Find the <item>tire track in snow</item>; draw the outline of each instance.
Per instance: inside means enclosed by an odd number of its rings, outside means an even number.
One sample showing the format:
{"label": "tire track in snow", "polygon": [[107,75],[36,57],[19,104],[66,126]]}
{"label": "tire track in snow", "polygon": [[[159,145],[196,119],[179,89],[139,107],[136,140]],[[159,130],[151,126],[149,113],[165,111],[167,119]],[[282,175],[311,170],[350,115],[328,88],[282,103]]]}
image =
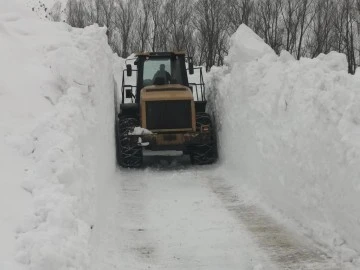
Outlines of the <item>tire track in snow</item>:
{"label": "tire track in snow", "polygon": [[154,241],[150,240],[147,234],[148,230],[144,225],[147,223],[146,213],[144,212],[145,208],[147,194],[148,190],[147,186],[148,184],[143,177],[138,177],[126,177],[121,183],[122,189],[123,213],[127,220],[122,222],[122,224],[126,224],[125,228],[126,228],[129,239],[129,251],[136,256],[136,261],[142,261],[147,264],[154,264],[156,256],[156,246],[154,245]]}
{"label": "tire track in snow", "polygon": [[[223,206],[216,196],[208,188],[208,179],[198,175],[196,169],[185,169],[173,166],[158,169],[132,170],[123,170],[116,174],[113,179],[109,181],[99,197],[98,220],[94,228],[95,237],[93,242],[92,257],[92,270],[138,269],[175,270],[217,270],[221,269],[232,270],[253,270],[259,263],[263,264],[267,260],[249,238],[247,232],[239,226],[238,222]],[[267,263],[267,270],[278,270]]]}
{"label": "tire track in snow", "polygon": [[141,176],[142,172],[136,172],[129,170],[116,175],[108,181],[99,195],[99,199],[97,223],[94,228],[94,233],[92,243],[92,270],[137,269],[146,269],[150,266],[156,263],[156,249],[155,241],[152,239],[148,230],[144,225],[148,223],[145,210],[148,193],[148,189],[145,177]]}
{"label": "tire track in snow", "polygon": [[259,263],[267,265],[267,270],[277,269],[267,263],[267,259],[257,248],[237,221],[223,206],[216,196],[208,188],[208,177],[204,178],[194,167],[183,168],[182,167],[169,165],[155,170],[147,170],[149,176],[145,176],[151,196],[147,200],[148,227],[151,231],[152,237],[157,242],[158,252],[156,270],[194,270],[217,270],[221,269],[232,270],[247,270],[262,269],[257,267]]}
{"label": "tire track in snow", "polygon": [[98,207],[100,223],[95,226],[99,240],[94,242],[93,257],[93,270],[137,269],[178,270],[188,270],[197,269],[216,270],[220,269],[235,270],[271,269],[282,270],[339,270],[343,268],[336,267],[332,260],[313,243],[279,224],[259,207],[247,204],[241,200],[241,196],[223,179],[214,177],[214,170],[201,170],[195,167],[158,166],[142,170],[122,170],[111,179],[100,197],[100,201],[106,200]]}
{"label": "tire track in snow", "polygon": [[341,270],[341,267],[336,266],[334,262],[324,252],[308,239],[301,239],[299,235],[296,235],[288,230],[282,225],[277,223],[273,218],[268,215],[261,209],[255,205],[247,204],[240,199],[237,193],[233,192],[233,187],[227,184],[225,180],[221,178],[209,177],[209,185],[211,189],[218,197],[222,202],[227,210],[235,216],[252,234],[261,248],[267,253],[272,261],[278,265],[279,269],[288,270]]}

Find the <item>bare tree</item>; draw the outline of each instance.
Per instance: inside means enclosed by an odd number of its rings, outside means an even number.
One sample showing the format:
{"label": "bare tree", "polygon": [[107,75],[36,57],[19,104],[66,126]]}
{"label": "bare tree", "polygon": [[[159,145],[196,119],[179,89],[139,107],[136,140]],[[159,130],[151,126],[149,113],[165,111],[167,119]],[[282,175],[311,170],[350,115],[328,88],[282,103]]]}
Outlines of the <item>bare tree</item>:
{"label": "bare tree", "polygon": [[299,18],[299,36],[298,41],[296,58],[299,60],[302,55],[302,49],[304,36],[310,25],[316,13],[312,13],[311,9],[314,2],[313,0],[301,0],[300,7],[297,15]]}
{"label": "bare tree", "polygon": [[360,38],[360,17],[359,19],[360,15],[360,0],[357,0],[356,3],[356,8],[358,16],[357,23],[357,34],[358,38],[357,39],[358,41],[356,50],[358,54],[358,58],[356,59],[358,59],[357,66],[360,66],[360,40],[359,42]]}
{"label": "bare tree", "polygon": [[[360,0],[344,0],[340,1],[330,0],[68,0],[66,7],[67,22],[76,27],[84,27],[93,23],[106,26],[109,44],[114,51],[123,57],[127,57],[132,51],[147,51],[186,50],[188,54],[193,56],[196,64],[205,65],[208,71],[213,65],[222,65],[224,57],[228,52],[229,38],[237,29],[240,24],[244,23],[254,30],[264,41],[272,47],[276,53],[280,53],[281,49],[285,49],[291,53],[298,59],[302,56],[316,57],[319,53],[327,53],[332,50],[345,53],[348,61],[348,72],[354,73],[360,58]],[[52,15],[54,20],[59,20],[61,7],[56,5],[56,11]]]}
{"label": "bare tree", "polygon": [[137,5],[138,3],[137,1],[129,0],[117,0],[117,3],[115,11],[115,20],[114,25],[119,34],[119,37],[121,45],[121,49],[119,50],[121,57],[126,58],[129,54],[129,50],[132,44],[130,40],[133,29],[135,17],[135,13],[138,7]]}
{"label": "bare tree", "polygon": [[149,2],[148,7],[150,11],[151,19],[151,38],[150,42],[151,44],[150,46],[152,51],[156,51],[160,49],[162,47],[161,44],[164,41],[162,36],[163,26],[163,12],[164,0],[148,0]]}
{"label": "bare tree", "polygon": [[170,42],[169,49],[178,51],[187,49],[187,44],[192,43],[192,31],[191,27],[192,17],[192,6],[189,1],[177,0],[168,0],[164,6],[163,17],[166,18],[167,26],[166,32],[168,36]]}
{"label": "bare tree", "polygon": [[229,28],[230,34],[234,33],[242,23],[247,24],[245,25],[250,26],[250,19],[252,14],[254,10],[254,1],[252,0],[228,0],[226,4],[227,7],[225,12],[229,20]]}
{"label": "bare tree", "polygon": [[100,16],[101,18],[101,9],[102,9],[101,5],[101,1],[104,1],[102,0],[90,0],[87,5],[88,13],[88,20],[92,23],[96,23],[99,25],[101,25],[101,21]]}
{"label": "bare tree", "polygon": [[111,43],[111,39],[113,35],[113,30],[114,26],[113,22],[114,22],[113,16],[114,18],[114,8],[115,0],[100,0],[101,14],[101,25],[107,27],[107,34],[109,41],[109,43]]}
{"label": "bare tree", "polygon": [[296,48],[298,34],[298,30],[300,23],[300,16],[298,16],[300,7],[301,7],[301,2],[297,0],[285,0],[283,4],[283,6],[281,10],[281,14],[283,19],[285,32],[285,50],[286,50],[292,54]]}
{"label": "bare tree", "polygon": [[71,26],[81,28],[85,27],[87,25],[86,14],[86,10],[84,2],[81,0],[69,0],[66,7],[67,13],[67,21]]}
{"label": "bare tree", "polygon": [[315,16],[313,21],[311,31],[312,38],[308,44],[308,49],[311,57],[315,57],[321,53],[328,53],[331,49],[333,34],[332,29],[333,31],[334,20],[336,13],[336,7],[334,2],[330,0],[318,0],[315,6],[314,10]]}
{"label": "bare tree", "polygon": [[348,72],[351,74],[355,74],[356,67],[355,48],[354,38],[355,30],[355,15],[354,11],[355,7],[355,1],[353,0],[344,0],[342,7],[346,16],[345,31],[345,36],[344,40],[345,44],[346,52],[348,63]]}
{"label": "bare tree", "polygon": [[195,25],[200,36],[200,39],[204,46],[200,49],[205,57],[205,62],[206,70],[209,70],[212,66],[216,64],[216,61],[221,62],[225,55],[225,51],[223,49],[223,39],[227,37],[224,33],[227,29],[228,25],[228,21],[224,12],[225,8],[224,2],[220,0],[198,0],[195,6],[195,15],[194,17]]}
{"label": "bare tree", "polygon": [[255,18],[255,24],[254,28],[257,32],[264,40],[275,52],[279,54],[282,46],[282,37],[284,30],[280,23],[280,17],[282,5],[282,0],[259,0],[256,7],[257,15]]}
{"label": "bare tree", "polygon": [[136,22],[135,26],[134,37],[135,41],[134,48],[137,51],[144,51],[148,48],[150,33],[150,1],[148,0],[139,0],[140,2],[138,6],[136,17]]}

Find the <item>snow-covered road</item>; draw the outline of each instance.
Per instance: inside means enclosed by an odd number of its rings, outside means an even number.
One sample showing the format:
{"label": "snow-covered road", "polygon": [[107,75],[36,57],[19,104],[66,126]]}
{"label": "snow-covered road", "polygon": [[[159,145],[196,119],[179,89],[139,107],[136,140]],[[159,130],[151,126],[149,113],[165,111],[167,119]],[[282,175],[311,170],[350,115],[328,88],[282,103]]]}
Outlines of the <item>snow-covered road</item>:
{"label": "snow-covered road", "polygon": [[202,269],[210,270],[225,269],[313,269],[329,270],[341,269],[314,243],[302,235],[292,231],[276,221],[257,205],[244,203],[240,194],[222,177],[217,169],[207,167],[195,168],[185,165],[163,165],[154,165],[144,170],[119,170],[113,178],[106,181],[99,197],[97,225],[94,223],[92,245],[92,270],[109,269]]}

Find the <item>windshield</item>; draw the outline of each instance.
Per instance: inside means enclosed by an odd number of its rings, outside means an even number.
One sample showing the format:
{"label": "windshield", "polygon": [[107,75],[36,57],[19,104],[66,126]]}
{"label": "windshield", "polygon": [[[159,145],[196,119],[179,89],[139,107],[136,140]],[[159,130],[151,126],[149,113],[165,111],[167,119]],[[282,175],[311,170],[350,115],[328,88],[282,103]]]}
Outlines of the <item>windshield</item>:
{"label": "windshield", "polygon": [[183,84],[184,86],[184,81],[181,72],[181,68],[180,61],[178,57],[174,58],[151,58],[147,59],[144,63],[143,82],[143,86],[153,85],[174,84]]}

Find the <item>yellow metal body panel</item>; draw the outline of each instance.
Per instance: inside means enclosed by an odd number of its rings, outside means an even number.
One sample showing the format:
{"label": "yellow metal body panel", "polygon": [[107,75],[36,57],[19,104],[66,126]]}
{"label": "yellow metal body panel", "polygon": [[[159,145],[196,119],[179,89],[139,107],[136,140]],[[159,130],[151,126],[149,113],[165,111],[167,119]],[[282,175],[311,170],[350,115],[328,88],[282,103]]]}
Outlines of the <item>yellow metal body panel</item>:
{"label": "yellow metal body panel", "polygon": [[172,85],[153,85],[145,87],[141,90],[140,99],[140,107],[141,125],[143,128],[147,128],[146,119],[146,101],[163,101],[167,100],[171,101],[178,100],[190,100],[191,102],[192,124],[192,128],[180,129],[174,129],[154,130],[151,131],[155,132],[183,132],[196,131],[195,112],[195,104],[193,98],[192,92],[189,88],[182,85],[176,84]]}

